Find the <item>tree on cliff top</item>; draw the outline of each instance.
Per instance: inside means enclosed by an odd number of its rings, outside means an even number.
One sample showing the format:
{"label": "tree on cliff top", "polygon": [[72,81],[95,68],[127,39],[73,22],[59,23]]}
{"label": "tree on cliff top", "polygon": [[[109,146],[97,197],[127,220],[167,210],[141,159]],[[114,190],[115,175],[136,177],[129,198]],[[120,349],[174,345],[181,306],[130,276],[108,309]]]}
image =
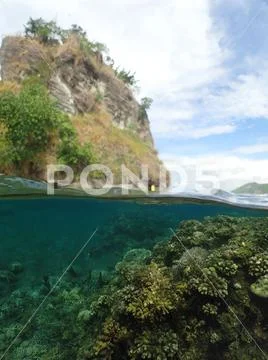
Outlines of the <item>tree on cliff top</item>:
{"label": "tree on cliff top", "polygon": [[76,35],[80,40],[82,48],[87,51],[90,52],[108,53],[108,49],[106,45],[102,43],[88,40],[86,31],[80,26],[74,23],[69,29],[61,29],[54,20],[47,22],[42,18],[34,19],[30,18],[26,25],[24,26],[25,30],[25,36],[36,39],[45,44],[51,44],[55,43],[64,42],[72,35]]}
{"label": "tree on cliff top", "polygon": [[26,25],[25,26],[25,33],[26,37],[36,38],[40,41],[45,44],[50,43],[59,42],[59,41],[61,37],[61,30],[57,25],[55,21],[46,22],[46,21],[41,18],[35,19],[30,18]]}

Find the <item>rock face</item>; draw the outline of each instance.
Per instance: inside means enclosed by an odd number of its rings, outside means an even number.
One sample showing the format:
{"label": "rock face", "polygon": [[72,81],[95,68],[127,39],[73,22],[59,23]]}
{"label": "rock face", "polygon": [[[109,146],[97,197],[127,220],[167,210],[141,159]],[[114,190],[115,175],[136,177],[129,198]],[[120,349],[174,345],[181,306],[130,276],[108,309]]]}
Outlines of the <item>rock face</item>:
{"label": "rock face", "polygon": [[71,115],[88,113],[97,106],[102,106],[112,117],[113,124],[122,129],[129,129],[138,135],[141,140],[145,142],[153,148],[153,139],[150,130],[149,121],[146,114],[141,111],[141,107],[134,97],[131,89],[119,79],[115,75],[113,69],[104,63],[100,54],[85,55],[81,49],[80,43],[76,37],[72,37],[65,43],[61,45],[45,46],[35,40],[22,37],[12,37],[10,36],[3,39],[0,53],[1,75],[2,80],[7,81],[20,81],[29,75],[37,75],[42,77],[46,82],[51,93],[57,100],[60,108]]}

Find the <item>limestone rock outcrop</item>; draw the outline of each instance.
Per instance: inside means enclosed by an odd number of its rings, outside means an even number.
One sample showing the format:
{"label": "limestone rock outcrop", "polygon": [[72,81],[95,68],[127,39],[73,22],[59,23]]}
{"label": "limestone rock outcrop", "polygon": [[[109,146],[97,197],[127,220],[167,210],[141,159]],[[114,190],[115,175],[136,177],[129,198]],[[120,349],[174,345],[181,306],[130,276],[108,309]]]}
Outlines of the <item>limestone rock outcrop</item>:
{"label": "limestone rock outcrop", "polygon": [[106,109],[112,117],[113,124],[122,129],[129,129],[135,133],[144,141],[153,148],[153,140],[147,115],[141,111],[141,107],[135,98],[132,90],[122,81],[116,77],[112,68],[103,62],[101,54],[93,54],[90,56],[85,56],[81,50],[78,38],[72,37],[64,44],[56,44],[49,46],[45,46],[33,39],[15,36],[9,36],[3,39],[0,53],[1,77],[3,81],[20,81],[29,75],[35,75],[42,76],[46,81],[51,94],[57,99],[59,106],[63,111],[73,115],[81,113],[87,113],[91,111],[97,103],[101,103]]}

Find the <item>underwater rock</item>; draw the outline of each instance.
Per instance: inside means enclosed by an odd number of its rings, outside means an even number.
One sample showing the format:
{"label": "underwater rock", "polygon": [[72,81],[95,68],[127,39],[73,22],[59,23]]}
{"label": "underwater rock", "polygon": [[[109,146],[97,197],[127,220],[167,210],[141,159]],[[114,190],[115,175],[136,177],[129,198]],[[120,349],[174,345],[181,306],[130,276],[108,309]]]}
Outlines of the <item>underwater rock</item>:
{"label": "underwater rock", "polygon": [[80,268],[79,270],[77,266],[71,266],[68,271],[68,273],[72,279],[73,277],[74,279],[79,277],[80,275]]}
{"label": "underwater rock", "polygon": [[176,278],[177,277],[184,271],[188,271],[193,267],[202,268],[203,265],[208,255],[208,251],[200,247],[194,247],[190,249],[185,251],[182,255],[179,260],[175,260],[174,259],[172,268],[173,274]]}
{"label": "underwater rock", "polygon": [[97,288],[100,288],[104,286],[105,284],[105,282],[103,278],[102,272],[99,272],[99,274],[96,284]]}
{"label": "underwater rock", "polygon": [[48,275],[44,275],[42,279],[42,284],[39,291],[40,291],[40,294],[46,295],[51,291],[52,287],[50,277]]}
{"label": "underwater rock", "polygon": [[150,250],[144,249],[132,249],[126,253],[122,261],[117,263],[115,267],[116,272],[120,273],[121,275],[125,274],[125,276],[127,276],[134,272],[135,272],[135,270],[140,268],[140,266],[145,265],[151,257],[152,254]]}
{"label": "underwater rock", "polygon": [[10,266],[10,268],[9,266],[11,272],[15,274],[18,274],[24,271],[24,269],[23,265],[19,262],[13,262]]}
{"label": "underwater rock", "polygon": [[110,280],[111,276],[110,272],[103,270],[99,269],[101,270],[94,270],[90,271],[90,276],[86,278],[88,280],[86,280],[88,284],[92,283],[92,285],[93,285],[101,287],[104,285]]}
{"label": "underwater rock", "polygon": [[0,281],[5,281],[3,282],[9,283],[13,282],[17,280],[15,275],[11,271],[5,270],[1,270],[0,273]]}
{"label": "underwater rock", "polygon": [[176,265],[181,268],[184,268],[191,265],[191,264],[195,264],[201,266],[204,262],[207,256],[208,256],[208,252],[207,250],[200,247],[194,247],[190,249],[185,251],[182,255],[180,259],[176,262]]}
{"label": "underwater rock", "polygon": [[123,262],[134,262],[141,265],[145,263],[147,259],[151,256],[151,251],[146,249],[142,249],[133,249],[127,252],[124,257],[123,260]]}
{"label": "underwater rock", "polygon": [[257,281],[250,286],[252,293],[259,297],[264,298],[268,298],[268,275],[265,275],[257,280]]}
{"label": "underwater rock", "polygon": [[89,310],[83,310],[79,312],[78,317],[77,316],[78,321],[86,322],[89,321],[92,315],[91,311]]}

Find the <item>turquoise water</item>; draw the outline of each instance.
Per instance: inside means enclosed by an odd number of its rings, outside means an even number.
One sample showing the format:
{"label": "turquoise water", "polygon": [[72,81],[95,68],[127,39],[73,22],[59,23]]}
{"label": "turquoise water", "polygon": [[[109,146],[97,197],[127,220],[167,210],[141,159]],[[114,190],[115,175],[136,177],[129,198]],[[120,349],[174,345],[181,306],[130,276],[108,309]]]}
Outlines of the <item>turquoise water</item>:
{"label": "turquoise water", "polygon": [[[127,340],[123,347],[111,338],[105,348],[100,350],[107,339],[102,334],[101,343],[95,339],[97,333],[107,321],[103,315],[110,305],[98,305],[99,312],[96,318],[89,316],[104,297],[113,297],[113,292],[124,293],[128,287],[128,281],[133,282],[133,278],[121,283],[116,276],[115,267],[131,249],[139,249],[146,260],[143,264],[145,273],[150,268],[149,276],[161,277],[161,268],[155,269],[154,261],[161,263],[161,256],[174,245],[165,245],[173,236],[172,229],[176,231],[187,220],[201,221],[223,215],[231,218],[218,217],[219,229],[213,225],[214,234],[227,231],[227,237],[223,233],[221,241],[232,236],[232,227],[228,228],[233,219],[242,219],[246,217],[268,219],[266,210],[249,209],[216,203],[203,204],[194,200],[178,203],[173,200],[157,203],[148,199],[147,203],[140,199],[132,200],[54,197],[25,198],[0,198],[0,359],[55,360],[75,359],[79,360],[94,359],[108,359],[112,360],[143,359],[167,360],[172,359],[199,359],[197,350],[189,342],[189,350],[183,342],[180,350],[177,343],[170,345],[177,335],[169,335],[174,329],[170,316],[162,320],[141,321],[114,315],[117,321],[128,324],[131,329],[130,338],[135,339],[135,333],[156,334],[156,338],[146,340],[146,345],[131,345],[129,351],[125,346],[131,342]],[[243,347],[244,360],[267,359],[263,348],[266,341],[263,333],[268,326],[265,322],[265,315],[258,325],[261,329],[261,350],[250,340],[250,348]],[[208,350],[205,342],[197,346],[206,349],[200,359],[238,359],[239,350],[233,349],[235,341],[231,343],[230,357],[224,355],[227,348],[224,341],[216,348],[219,353],[216,357],[207,354],[213,350]],[[236,241],[241,235],[241,245],[251,231],[247,226],[231,241]],[[165,266],[172,274],[180,257],[166,261]],[[196,312],[197,297],[186,312],[191,319],[191,311]],[[220,306],[221,297],[216,301],[210,299],[206,306]],[[154,249],[155,256],[151,266],[149,253]],[[167,346],[173,346],[174,355],[168,355]],[[193,233],[200,235],[210,236],[201,229]],[[187,327],[194,334],[192,319]],[[209,329],[210,337],[217,340],[217,332],[211,334]],[[188,233],[187,222],[181,236]],[[262,241],[261,246],[267,251],[267,242]],[[259,313],[266,314],[263,308],[262,302]],[[261,231],[265,231],[267,225],[261,224]],[[215,326],[210,318],[207,326]],[[179,320],[183,318],[183,310],[180,310]],[[230,330],[224,330],[227,339]],[[175,334],[185,331],[179,328]],[[243,333],[241,326],[236,332]],[[241,315],[242,320],[246,322],[246,317]],[[128,268],[132,269],[133,261]],[[143,342],[138,336],[137,341]],[[154,344],[149,346],[147,342]]]}
{"label": "turquoise water", "polygon": [[158,205],[138,203],[133,201],[106,200],[83,199],[46,198],[42,199],[4,200],[0,201],[0,234],[1,239],[0,264],[4,267],[15,261],[21,262],[25,267],[24,280],[28,275],[34,283],[40,281],[44,275],[60,273],[69,263],[97,227],[97,232],[85,250],[75,263],[81,267],[80,271],[86,271],[90,269],[106,270],[115,265],[128,249],[135,248],[146,248],[151,249],[156,242],[171,238],[170,227],[176,229],[181,221],[191,219],[201,220],[207,216],[225,215],[236,216],[267,216],[266,211],[254,210],[218,205],[184,204]]}

